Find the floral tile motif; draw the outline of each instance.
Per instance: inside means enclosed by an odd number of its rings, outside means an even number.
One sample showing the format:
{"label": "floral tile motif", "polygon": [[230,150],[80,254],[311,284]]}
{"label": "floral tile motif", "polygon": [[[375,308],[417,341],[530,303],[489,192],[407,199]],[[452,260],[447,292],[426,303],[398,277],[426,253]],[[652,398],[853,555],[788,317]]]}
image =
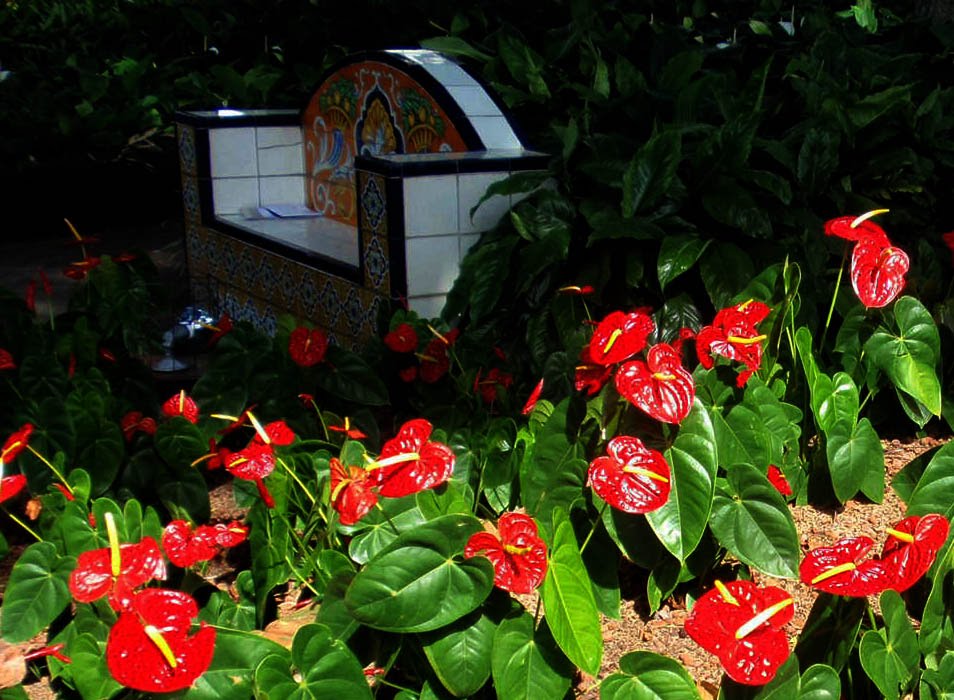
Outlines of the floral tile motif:
{"label": "floral tile motif", "polygon": [[379,289],[384,285],[388,278],[389,266],[387,256],[381,245],[377,236],[369,236],[370,240],[365,250],[364,259],[365,272],[367,280],[372,284],[375,289]]}
{"label": "floral tile motif", "polygon": [[310,319],[314,319],[317,315],[318,291],[316,285],[315,279],[318,275],[313,271],[302,275],[302,282],[299,288],[299,301],[304,312],[304,316]]}
{"label": "floral tile motif", "polygon": [[243,287],[250,290],[254,290],[256,286],[257,282],[258,264],[256,259],[258,256],[254,255],[251,248],[246,246],[241,252],[239,263],[239,269],[238,274],[240,275]]}
{"label": "floral tile motif", "polygon": [[368,177],[362,190],[360,199],[363,212],[365,215],[368,228],[373,231],[377,231],[386,214],[386,200],[379,183],[380,178],[374,177]]}
{"label": "floral tile motif", "polygon": [[258,271],[258,282],[261,293],[267,298],[273,297],[277,290],[279,282],[279,275],[276,271],[280,264],[280,259],[274,258],[270,256],[263,255],[261,259]]}
{"label": "floral tile motif", "polygon": [[286,308],[293,309],[297,298],[298,284],[297,276],[292,272],[292,264],[290,262],[283,266],[278,281],[278,285],[282,301]]}
{"label": "floral tile motif", "polygon": [[342,310],[342,304],[338,291],[331,279],[327,279],[321,289],[318,299],[319,309],[322,313],[328,326],[332,328],[336,327]]}
{"label": "floral tile motif", "polygon": [[197,223],[201,220],[200,205],[197,182],[194,175],[183,173],[181,180],[182,190],[182,197],[185,221]]}
{"label": "floral tile motif", "polygon": [[349,326],[352,335],[358,336],[363,334],[362,332],[367,324],[367,316],[368,310],[362,300],[356,288],[352,287],[349,291],[343,305],[343,310]]}

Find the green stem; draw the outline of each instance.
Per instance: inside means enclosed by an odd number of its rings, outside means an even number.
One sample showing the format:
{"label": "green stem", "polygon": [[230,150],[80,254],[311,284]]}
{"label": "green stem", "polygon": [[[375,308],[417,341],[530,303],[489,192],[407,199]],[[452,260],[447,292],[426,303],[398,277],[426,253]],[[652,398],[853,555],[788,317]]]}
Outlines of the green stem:
{"label": "green stem", "polygon": [[866,607],[872,629],[875,630],[879,629],[879,627],[872,607],[870,604],[866,604]]}
{"label": "green stem", "polygon": [[43,462],[63,484],[68,491],[72,494],[74,493],[73,489],[60,471],[45,457],[30,445],[27,445],[27,449],[35,456]]}
{"label": "green stem", "polygon": [[313,506],[317,503],[317,501],[314,495],[309,490],[301,480],[294,472],[284,461],[280,456],[277,461],[298,485],[308,498]]}
{"label": "green stem", "polygon": [[384,510],[380,503],[376,501],[375,506],[382,514],[393,530],[395,534],[399,536],[401,534],[400,532],[390,517]]}
{"label": "green stem", "polygon": [[588,544],[592,538],[601,520],[608,503],[605,500],[598,511],[597,517],[594,521],[588,534],[580,547],[580,554],[582,555]]}
{"label": "green stem", "polygon": [[320,599],[321,595],[299,572],[294,564],[286,553],[284,558],[286,562],[290,567],[293,573],[293,574],[300,584],[309,589],[316,597]]}
{"label": "green stem", "polygon": [[840,265],[835,287],[823,330],[818,343],[819,349],[823,348],[825,339],[832,319],[843,274],[848,255],[848,248],[846,244],[844,251],[842,261]]}
{"label": "green stem", "polygon": [[36,539],[37,541],[42,542],[43,538],[36,533],[33,529],[28,526],[21,520],[16,516],[5,509],[4,510],[10,518],[28,533]]}

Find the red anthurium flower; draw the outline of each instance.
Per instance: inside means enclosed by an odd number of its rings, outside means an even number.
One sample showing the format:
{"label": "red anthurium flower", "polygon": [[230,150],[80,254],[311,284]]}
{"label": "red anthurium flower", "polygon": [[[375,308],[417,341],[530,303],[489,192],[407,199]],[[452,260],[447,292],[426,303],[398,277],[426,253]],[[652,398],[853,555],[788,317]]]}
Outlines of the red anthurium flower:
{"label": "red anthurium flower", "polygon": [[580,364],[575,367],[574,386],[577,391],[584,391],[588,397],[596,395],[609,379],[612,374],[612,367],[595,363],[591,358],[589,345],[584,347],[580,355]]}
{"label": "red anthurium flower", "polygon": [[298,327],[291,334],[289,340],[289,355],[296,364],[303,367],[309,367],[320,363],[324,358],[328,345],[327,335],[319,329],[311,329],[304,327]]}
{"label": "red anthurium flower", "polygon": [[328,429],[334,432],[344,433],[347,438],[355,440],[365,439],[368,436],[360,430],[352,427],[350,421],[349,417],[345,416],[343,425],[329,425]]}
{"label": "red anthurium flower", "polygon": [[498,388],[508,389],[513,384],[513,379],[512,375],[497,368],[493,368],[488,371],[486,375],[482,378],[479,372],[475,379],[474,386],[475,391],[480,395],[485,404],[493,404],[496,400],[498,396]]}
{"label": "red anthurium flower", "polygon": [[626,313],[619,311],[609,313],[597,326],[589,343],[590,360],[596,364],[609,365],[625,360],[645,347],[648,336],[655,328],[654,322],[647,314],[641,311]]}
{"label": "red anthurium flower", "polygon": [[208,339],[207,347],[212,348],[226,335],[233,330],[234,324],[229,314],[225,311],[214,325],[206,325],[205,327],[213,331],[213,335]]}
{"label": "red anthurium flower", "polygon": [[540,379],[538,383],[535,386],[527,400],[521,412],[523,416],[530,414],[538,401],[542,392],[544,385],[544,379]]}
{"label": "red anthurium flower", "polygon": [[787,592],[777,587],[759,587],[754,582],[740,580],[723,584],[717,581],[716,586],[697,600],[685,624],[686,633],[702,647],[718,657],[727,675],[738,683],[749,685],[763,685],[772,680],[778,669],[790,655],[788,640],[782,628],[793,618],[793,600]]}
{"label": "red anthurium flower", "polygon": [[377,494],[372,490],[376,483],[376,474],[356,466],[345,467],[337,458],[331,457],[330,462],[330,499],[333,507],[338,512],[341,525],[352,525],[365,516],[374,506],[378,500]]}
{"label": "red anthurium flower", "polygon": [[880,593],[893,586],[895,578],[892,569],[879,559],[864,559],[873,546],[873,541],[867,537],[861,536],[841,539],[831,546],[815,548],[808,552],[800,565],[799,574],[802,582],[819,590],[838,595],[857,597]]}
{"label": "red anthurium flower", "polygon": [[197,423],[199,415],[199,410],[197,404],[192,398],[188,396],[184,390],[180,390],[180,392],[167,399],[162,406],[162,412],[165,416],[170,417],[181,416],[193,424]]}
{"label": "red anthurium flower", "polygon": [[4,349],[0,348],[0,371],[4,370],[15,369],[17,365],[16,364],[11,353]]}
{"label": "red anthurium flower", "polygon": [[781,469],[775,465],[769,465],[767,475],[769,481],[782,496],[789,497],[793,495],[793,491],[787,479]]}
{"label": "red anthurium flower", "polygon": [[35,312],[35,305],[37,285],[36,280],[32,279],[28,282],[25,294],[25,304],[28,311]]}
{"label": "red anthurium flower", "polygon": [[703,367],[709,369],[714,365],[713,356],[718,355],[744,364],[747,368],[740,373],[737,379],[737,386],[743,387],[750,375],[760,367],[763,351],[761,342],[767,337],[759,333],[754,327],[770,313],[770,308],[761,302],[750,300],[741,304],[718,311],[712,325],[702,328],[696,336],[696,349],[699,360]]}
{"label": "red anthurium flower", "polygon": [[26,486],[27,480],[25,476],[20,474],[3,477],[0,481],[0,503],[4,502],[13,498],[19,494]]}
{"label": "red anthurium flower", "polygon": [[84,260],[70,263],[63,271],[64,276],[76,280],[84,280],[90,271],[101,264],[101,258],[88,255]]}
{"label": "red anthurium flower", "polygon": [[[55,482],[51,485],[61,492],[67,501],[74,501],[75,497],[73,493],[67,488],[62,484]],[[91,525],[94,527],[96,525]]]}
{"label": "red anthurium flower", "polygon": [[165,527],[162,537],[162,548],[170,562],[182,568],[187,568],[199,562],[210,560],[215,557],[219,550],[212,528],[206,527],[206,529],[199,528],[194,531],[189,523],[183,520],[173,520]]}
{"label": "red anthurium flower", "polygon": [[837,217],[826,222],[824,227],[825,235],[836,236],[850,241],[875,240],[887,241],[887,236],[883,229],[869,219],[881,213],[886,213],[888,209],[878,209],[856,217],[850,216]]}
{"label": "red anthurium flower", "polygon": [[262,478],[272,473],[275,467],[274,449],[269,445],[253,440],[242,450],[229,454],[225,464],[226,469],[235,477],[250,480]]}
{"label": "red anthurium flower", "polygon": [[417,378],[418,374],[418,367],[413,365],[402,369],[398,372],[399,377],[403,382],[407,383],[411,383]]}
{"label": "red anthurium flower", "polygon": [[479,555],[487,557],[493,564],[495,572],[495,585],[503,590],[518,594],[529,594],[542,584],[548,567],[546,543],[538,536],[538,528],[532,517],[522,513],[507,512],[501,515],[497,524],[498,536],[486,531],[476,533],[469,538],[464,550],[464,557],[469,558]]}
{"label": "red anthurium flower", "polygon": [[911,516],[904,519],[888,530],[889,536],[884,544],[880,558],[895,575],[895,582],[889,587],[899,592],[905,591],[917,582],[929,569],[947,538],[949,531],[949,522],[943,515],[929,514],[924,516]]}
{"label": "red anthurium flower", "polygon": [[380,495],[387,497],[401,497],[438,486],[449,479],[453,471],[455,456],[452,450],[445,444],[427,441],[433,429],[431,423],[424,419],[415,419],[405,423],[394,437],[383,445],[378,459],[371,465],[370,470],[376,472],[375,479],[380,485]]}
{"label": "red anthurium flower", "polygon": [[905,284],[905,276],[909,269],[910,264],[907,254],[886,240],[862,240],[855,244],[852,256],[850,273],[853,289],[866,308],[878,308],[886,306],[899,295]]}
{"label": "red anthurium flower", "polygon": [[447,350],[449,343],[442,337],[432,339],[425,348],[424,353],[418,355],[421,362],[419,373],[421,380],[426,383],[435,383],[448,372],[450,364]]}
{"label": "red anthurium flower", "polygon": [[250,527],[238,521],[232,521],[229,523],[218,523],[212,526],[205,526],[210,528],[215,532],[213,534],[215,541],[220,547],[229,548],[237,546],[247,539]]}
{"label": "red anthurium flower", "polygon": [[130,411],[121,419],[120,424],[124,435],[127,442],[131,441],[137,432],[142,432],[150,435],[154,435],[157,429],[156,421],[150,417],[144,417],[142,413],[138,411]]}
{"label": "red anthurium flower", "polygon": [[579,296],[586,296],[591,294],[596,290],[590,285],[584,285],[580,286],[574,285],[559,287],[558,292],[563,294]]}
{"label": "red anthurium flower", "polygon": [[942,240],[952,253],[952,265],[954,265],[954,231],[947,232],[949,233],[942,234]]}
{"label": "red anthurium flower", "polygon": [[588,480],[595,493],[614,508],[629,513],[639,514],[653,511],[664,505],[669,496],[671,487],[669,466],[660,452],[646,447],[639,438],[628,436],[617,436],[607,444],[607,455],[598,457],[591,463],[588,472]]}
{"label": "red anthurium flower", "polygon": [[161,589],[146,589],[134,597],[130,611],[122,612],[110,631],[106,648],[106,661],[110,672],[121,685],[140,691],[158,693],[170,692],[187,688],[209,668],[213,657],[216,631],[200,621],[198,632],[190,635],[192,620],[198,615],[198,606],[192,597],[181,591]]}
{"label": "red anthurium flower", "polygon": [[403,353],[412,352],[417,349],[418,343],[418,338],[413,326],[407,323],[401,323],[384,336],[384,342],[387,347],[394,352]]}
{"label": "red anthurium flower", "polygon": [[52,284],[49,278],[45,272],[42,268],[38,268],[38,272],[43,290],[44,290],[44,294],[48,297],[52,296],[53,292]]}
{"label": "red anthurium flower", "polygon": [[70,576],[69,589],[77,602],[90,603],[108,595],[113,609],[126,609],[134,589],[154,579],[164,579],[166,575],[166,565],[158,545],[152,537],[145,537],[137,544],[120,544],[112,533],[109,547],[84,552],[79,555],[76,566]]}
{"label": "red anthurium flower", "polygon": [[660,343],[650,348],[645,362],[638,360],[627,362],[621,365],[615,377],[615,384],[620,395],[657,420],[669,423],[680,423],[691,410],[695,394],[694,382],[690,373],[683,367],[680,354],[668,344]]}
{"label": "red anthurium flower", "polygon": [[32,424],[25,424],[7,439],[0,451],[0,464],[10,463],[23,451],[28,448],[29,438],[33,431],[34,427]]}

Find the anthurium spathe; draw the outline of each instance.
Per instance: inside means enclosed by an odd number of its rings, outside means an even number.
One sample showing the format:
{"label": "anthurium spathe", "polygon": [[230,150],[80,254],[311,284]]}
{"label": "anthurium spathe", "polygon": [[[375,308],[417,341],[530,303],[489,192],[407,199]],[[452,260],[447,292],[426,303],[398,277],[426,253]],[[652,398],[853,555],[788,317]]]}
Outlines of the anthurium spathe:
{"label": "anthurium spathe", "polygon": [[392,330],[385,335],[383,341],[386,346],[394,352],[401,353],[407,353],[415,351],[418,346],[418,337],[412,325],[408,323],[404,322],[399,324]]}
{"label": "anthurium spathe", "polygon": [[11,353],[5,349],[0,348],[0,371],[5,370],[15,369],[17,366]]}
{"label": "anthurium spathe", "polygon": [[877,209],[858,216],[842,216],[827,221],[824,226],[824,231],[826,235],[839,237],[847,240],[856,242],[864,240],[880,240],[887,241],[887,236],[882,227],[872,221],[871,218],[882,213],[887,213],[888,209]]}
{"label": "anthurium spathe", "polygon": [[767,337],[756,330],[756,325],[766,318],[770,311],[769,307],[762,302],[750,300],[732,307],[725,308],[716,313],[712,324],[701,329],[696,336],[696,349],[698,358],[703,367],[709,369],[714,365],[714,356],[718,355],[745,364],[745,369],[737,376],[737,386],[744,386],[751,374],[760,368],[763,353],[762,342]]}
{"label": "anthurium spathe", "polygon": [[0,503],[4,502],[13,498],[19,494],[26,486],[27,480],[25,476],[21,474],[17,474],[0,478]]}
{"label": "anthurium spathe", "polygon": [[598,457],[591,463],[588,473],[589,483],[597,495],[616,509],[629,513],[640,514],[650,512],[659,508],[667,501],[671,490],[670,467],[661,453],[645,446],[639,438],[628,436],[617,436],[608,442],[606,455]]}
{"label": "anthurium spathe", "polygon": [[905,278],[910,266],[909,258],[906,253],[886,240],[861,240],[855,244],[852,255],[850,275],[853,289],[861,302],[868,308],[881,308],[892,302],[904,290]]}
{"label": "anthurium spathe", "polygon": [[327,335],[319,329],[311,329],[304,327],[298,327],[290,334],[288,350],[290,358],[299,366],[308,367],[318,364],[324,359],[328,345]]}
{"label": "anthurium spathe", "polygon": [[124,686],[145,692],[162,693],[186,689],[209,668],[214,654],[216,631],[202,622],[195,634],[190,634],[193,619],[198,615],[198,606],[192,597],[181,591],[158,589],[147,589],[134,596],[129,610],[122,612],[110,631],[106,646],[106,663],[112,676]]}
{"label": "anthurium spathe", "polygon": [[597,395],[612,375],[612,366],[598,364],[592,361],[589,344],[582,349],[580,356],[580,364],[575,367],[574,386],[577,391],[584,392],[588,398]]}
{"label": "anthurium spathe", "polygon": [[627,362],[620,366],[615,376],[615,384],[620,395],[655,419],[667,423],[679,423],[690,413],[695,395],[695,385],[691,375],[683,366],[680,354],[671,345],[660,343],[649,349],[646,361],[638,360]]}
{"label": "anthurium spathe", "polygon": [[185,390],[181,390],[178,393],[172,396],[163,403],[162,408],[163,415],[171,418],[173,417],[180,416],[194,424],[198,422],[199,412],[198,406],[194,400],[186,394]]}
{"label": "anthurium spathe", "polygon": [[516,594],[529,594],[541,585],[546,575],[548,565],[546,544],[538,535],[538,528],[533,518],[523,513],[509,512],[501,515],[497,524],[497,535],[487,531],[477,532],[470,537],[464,549],[464,557],[469,558],[480,555],[488,558],[493,563],[495,575],[494,582],[497,587]]}
{"label": "anthurium spathe", "polygon": [[428,440],[433,426],[426,419],[414,419],[403,424],[396,436],[383,445],[378,458],[370,467],[376,472],[375,478],[380,485],[379,494],[386,497],[401,497],[440,485],[449,479],[453,471],[455,460],[454,452],[445,444]]}
{"label": "anthurium spathe", "polygon": [[685,624],[686,633],[702,647],[718,657],[727,675],[738,683],[749,685],[763,685],[772,680],[778,669],[790,655],[788,640],[783,628],[794,616],[793,598],[783,589],[771,586],[761,587],[750,581],[739,580],[724,584],[720,582],[697,600]]}
{"label": "anthurium spathe", "polygon": [[912,586],[928,571],[948,536],[950,527],[947,518],[939,514],[928,514],[924,516],[908,516],[888,530],[888,536],[882,550],[880,558],[894,575],[894,580],[890,587],[896,591],[903,592]]}
{"label": "anthurium spathe", "polygon": [[589,357],[592,362],[601,365],[612,365],[627,359],[642,350],[645,346],[649,335],[653,332],[655,325],[650,316],[641,310],[637,310],[627,313],[617,311],[611,312],[597,325],[589,344]]}
{"label": "anthurium spathe", "polygon": [[858,597],[879,593],[892,587],[895,577],[891,568],[884,562],[877,559],[865,559],[874,544],[871,538],[863,536],[840,539],[834,545],[815,548],[808,552],[799,568],[799,577],[802,582],[817,589],[837,595]]}
{"label": "anthurium spathe", "polygon": [[373,488],[376,484],[376,475],[358,466],[344,466],[339,459],[332,457],[330,461],[330,498],[333,508],[337,511],[342,525],[353,525],[366,515],[375,505],[378,501],[378,497]]}
{"label": "anthurium spathe", "polygon": [[264,482],[264,478],[274,471],[275,465],[275,457],[272,445],[254,439],[242,450],[228,454],[224,458],[224,465],[227,471],[238,478],[254,481],[262,499],[269,508],[274,508],[274,500]]}
{"label": "anthurium spathe", "polygon": [[0,450],[0,464],[9,464],[22,452],[28,448],[29,444],[29,439],[35,427],[31,424],[24,424],[7,439]]}
{"label": "anthurium spathe", "polygon": [[246,539],[249,528],[236,521],[227,524],[201,525],[193,529],[189,523],[183,520],[174,520],[165,527],[162,538],[162,547],[168,559],[176,566],[187,568],[197,563],[210,560],[216,556],[221,549],[236,546]]}

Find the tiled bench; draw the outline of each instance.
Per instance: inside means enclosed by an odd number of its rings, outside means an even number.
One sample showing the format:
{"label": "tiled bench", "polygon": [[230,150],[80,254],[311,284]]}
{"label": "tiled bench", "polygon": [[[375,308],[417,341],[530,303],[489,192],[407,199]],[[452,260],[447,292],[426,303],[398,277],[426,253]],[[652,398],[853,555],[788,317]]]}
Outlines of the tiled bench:
{"label": "tiled bench", "polygon": [[[380,307],[404,300],[423,317],[437,316],[457,275],[461,258],[482,232],[492,228],[513,204],[510,197],[497,196],[483,203],[471,219],[470,213],[489,185],[516,172],[545,169],[547,156],[524,149],[504,115],[486,91],[457,64],[432,51],[388,51],[358,55],[330,72],[304,110],[215,110],[178,113],[178,129],[190,281],[197,301],[273,332],[276,316],[284,311],[323,326],[340,345],[355,346],[374,333]],[[266,219],[271,210],[284,216]]]}

